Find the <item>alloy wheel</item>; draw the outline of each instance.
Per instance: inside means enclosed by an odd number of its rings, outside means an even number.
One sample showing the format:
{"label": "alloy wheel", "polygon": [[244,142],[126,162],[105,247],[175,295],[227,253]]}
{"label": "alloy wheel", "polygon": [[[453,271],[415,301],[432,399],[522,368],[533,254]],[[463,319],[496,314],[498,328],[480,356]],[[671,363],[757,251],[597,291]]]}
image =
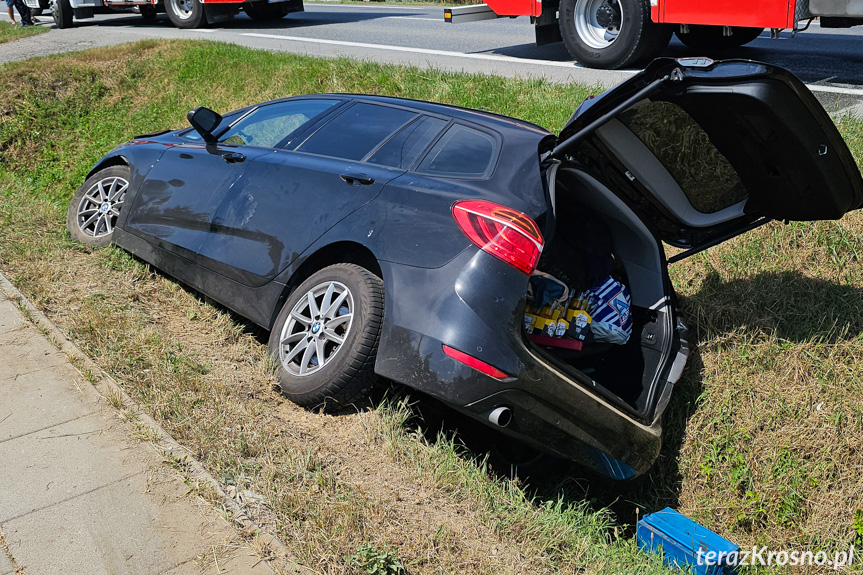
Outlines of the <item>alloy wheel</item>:
{"label": "alloy wheel", "polygon": [[96,238],[104,237],[112,233],[125,198],[129,183],[125,178],[111,176],[98,181],[85,193],[78,206],[76,219],[79,228],[83,234]]}
{"label": "alloy wheel", "polygon": [[292,375],[301,377],[311,375],[330,363],[342,347],[352,326],[354,303],[351,292],[344,284],[334,281],[328,281],[320,284],[311,289],[294,305],[280,335],[279,346],[279,358],[283,368]]}

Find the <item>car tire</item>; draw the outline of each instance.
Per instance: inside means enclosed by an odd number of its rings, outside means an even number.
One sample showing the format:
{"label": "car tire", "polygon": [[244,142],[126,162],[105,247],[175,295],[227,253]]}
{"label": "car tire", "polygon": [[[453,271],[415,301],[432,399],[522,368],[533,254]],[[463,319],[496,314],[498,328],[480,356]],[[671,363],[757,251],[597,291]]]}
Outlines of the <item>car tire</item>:
{"label": "car tire", "polygon": [[113,230],[122,207],[129,184],[130,170],[128,166],[118,165],[100,170],[85,181],[72,198],[67,214],[67,230],[73,239],[83,244],[93,247],[106,247],[112,242]]}
{"label": "car tire", "polygon": [[290,11],[290,2],[281,2],[272,4],[265,2],[250,2],[252,3],[243,4],[243,8],[246,13],[252,20],[259,21],[267,21],[280,19],[287,15]]}
{"label": "car tire", "polygon": [[73,10],[69,0],[54,0],[52,6],[52,16],[57,28],[62,29],[71,28],[73,25]]}
{"label": "car tire", "polygon": [[661,39],[670,37],[667,27],[651,22],[649,0],[560,0],[559,23],[562,39],[568,51],[579,63],[592,68],[617,69],[633,65],[646,56],[649,51],[657,53],[663,48]]}
{"label": "car tire", "polygon": [[[364,268],[353,264],[336,264],[318,271],[303,282],[291,293],[277,317],[269,338],[269,351],[278,362],[278,380],[283,394],[298,405],[308,408],[343,409],[367,397],[375,381],[374,367],[384,308],[383,280]],[[318,359],[319,352],[323,357],[322,361]]]}
{"label": "car tire", "polygon": [[166,0],[165,5],[165,10],[170,20],[177,28],[186,29],[192,29],[202,27],[208,24],[204,7],[200,0]]}
{"label": "car tire", "polygon": [[754,40],[763,32],[764,28],[732,27],[732,36],[723,36],[723,26],[702,26],[690,25],[688,33],[675,32],[678,39],[689,48],[700,50],[719,50],[740,47]]}

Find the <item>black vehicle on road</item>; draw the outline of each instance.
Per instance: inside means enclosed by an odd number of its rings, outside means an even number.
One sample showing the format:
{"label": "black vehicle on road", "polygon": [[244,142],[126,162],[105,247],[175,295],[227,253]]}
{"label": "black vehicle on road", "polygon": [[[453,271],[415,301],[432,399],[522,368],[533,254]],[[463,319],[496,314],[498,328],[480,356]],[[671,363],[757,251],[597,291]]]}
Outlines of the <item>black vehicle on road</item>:
{"label": "black vehicle on road", "polygon": [[[279,378],[284,394],[302,406],[347,405],[362,398],[378,375],[414,388],[539,449],[583,463],[611,477],[623,480],[645,472],[659,454],[662,416],[689,353],[667,269],[668,264],[771,221],[837,219],[863,204],[863,183],[851,155],[828,115],[801,82],[784,70],[756,62],[663,59],[612,90],[583,104],[558,136],[523,121],[479,111],[395,98],[333,94],[298,96],[252,106],[221,116],[203,107],[188,113],[193,128],[140,136],[108,153],[92,170],[70,205],[68,227],[72,236],[89,245],[116,244],[270,331],[270,349],[280,362]],[[590,288],[587,269],[598,266],[629,293],[615,300],[615,312],[629,323],[628,340],[574,342],[569,331],[543,333],[543,326],[578,313],[575,294]],[[571,294],[562,309],[540,308],[534,282],[539,275]],[[664,244],[683,249],[667,259]]]}

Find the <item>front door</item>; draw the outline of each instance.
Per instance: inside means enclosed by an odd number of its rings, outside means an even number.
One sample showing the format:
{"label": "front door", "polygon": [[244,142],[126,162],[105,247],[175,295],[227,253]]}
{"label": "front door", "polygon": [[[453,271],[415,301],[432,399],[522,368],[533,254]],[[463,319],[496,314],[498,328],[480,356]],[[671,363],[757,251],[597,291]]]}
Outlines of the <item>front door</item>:
{"label": "front door", "polygon": [[212,231],[199,249],[198,260],[200,264],[244,285],[259,286],[271,280],[326,232],[351,213],[373,199],[387,183],[405,172],[399,161],[378,160],[374,155],[383,145],[416,125],[418,113],[403,108],[360,102],[349,106],[291,150],[281,150],[255,159],[244,176],[225,197],[212,222]]}
{"label": "front door", "polygon": [[272,152],[272,150],[224,144],[208,145],[201,143],[190,143],[175,146],[167,150],[149,173],[136,197],[135,203],[125,226],[127,230],[168,251],[191,261],[203,243],[217,209],[232,186],[238,181],[253,159]]}

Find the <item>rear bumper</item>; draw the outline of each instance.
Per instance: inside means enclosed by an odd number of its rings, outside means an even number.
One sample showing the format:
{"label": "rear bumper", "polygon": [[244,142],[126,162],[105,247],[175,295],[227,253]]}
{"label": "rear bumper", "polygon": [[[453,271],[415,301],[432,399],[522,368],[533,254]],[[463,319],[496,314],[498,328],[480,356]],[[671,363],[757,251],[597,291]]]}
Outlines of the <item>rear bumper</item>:
{"label": "rear bumper", "polygon": [[[471,246],[444,267],[427,269],[381,262],[386,290],[386,309],[375,372],[426,393],[487,424],[494,408],[505,406],[512,410],[512,422],[500,431],[548,452],[577,461],[611,477],[625,479],[646,472],[658,455],[661,443],[661,426],[659,418],[649,424],[641,423],[591,389],[589,377],[580,383],[532,350],[521,333],[522,313],[527,285],[527,276]],[[497,368],[511,377],[500,380],[483,374],[444,354],[442,345],[450,346]]]}

